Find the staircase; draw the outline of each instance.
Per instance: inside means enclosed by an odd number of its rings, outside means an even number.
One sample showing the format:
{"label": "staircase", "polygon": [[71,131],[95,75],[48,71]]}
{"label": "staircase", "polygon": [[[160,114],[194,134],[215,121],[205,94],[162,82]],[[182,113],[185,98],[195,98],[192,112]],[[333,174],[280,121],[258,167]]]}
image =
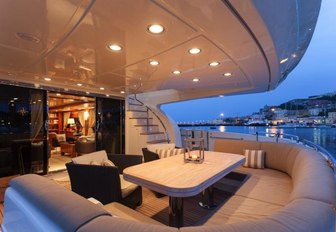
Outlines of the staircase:
{"label": "staircase", "polygon": [[[130,129],[132,140],[137,143],[137,148],[132,149],[133,152],[138,152],[142,150],[140,149],[148,144],[169,143],[169,140],[167,132],[165,132],[165,127],[157,115],[146,106],[139,101],[133,97],[128,97],[128,108],[126,116],[127,116],[130,122]],[[131,144],[132,148],[136,144]]]}

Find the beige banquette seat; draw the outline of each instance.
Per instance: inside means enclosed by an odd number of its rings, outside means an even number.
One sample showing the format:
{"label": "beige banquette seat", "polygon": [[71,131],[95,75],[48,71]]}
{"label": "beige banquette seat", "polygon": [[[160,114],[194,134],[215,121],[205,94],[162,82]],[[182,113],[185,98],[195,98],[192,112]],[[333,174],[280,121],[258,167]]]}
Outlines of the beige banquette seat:
{"label": "beige banquette seat", "polygon": [[191,227],[172,228],[155,223],[151,220],[145,220],[143,216],[133,210],[115,205],[107,205],[103,208],[88,204],[87,200],[42,177],[31,175],[22,176],[12,180],[11,187],[6,190],[4,216],[2,227],[3,231],[8,231],[12,228],[25,229],[27,225],[33,226],[37,222],[44,222],[34,228],[57,228],[61,231],[123,231],[131,232],[136,231],[175,231],[196,232],[200,231],[209,232],[254,232],[267,231],[322,232],[335,231],[336,186],[334,173],[325,160],[318,152],[297,144],[270,143],[229,140],[217,140],[214,149],[218,151],[242,154],[244,149],[263,149],[266,153],[266,169],[238,168],[237,172],[243,172],[249,175],[248,179],[230,199],[216,211],[212,217],[203,225]]}

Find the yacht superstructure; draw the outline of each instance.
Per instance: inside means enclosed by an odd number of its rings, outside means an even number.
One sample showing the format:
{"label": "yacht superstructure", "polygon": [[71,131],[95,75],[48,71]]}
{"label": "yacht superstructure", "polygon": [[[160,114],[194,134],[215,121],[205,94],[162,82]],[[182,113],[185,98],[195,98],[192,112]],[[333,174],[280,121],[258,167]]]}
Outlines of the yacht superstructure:
{"label": "yacht superstructure", "polygon": [[166,142],[173,141],[177,144],[181,144],[179,131],[173,121],[160,110],[160,104],[198,98],[269,91],[277,87],[298,63],[306,51],[313,34],[319,12],[321,1],[317,0],[307,2],[299,1],[270,1],[254,0],[246,1],[214,0],[137,0],[101,0],[19,1],[1,1],[0,68],[1,84],[19,86],[42,90],[79,94],[114,99],[124,99],[126,112],[125,121],[125,150],[129,153],[139,153],[141,148],[147,143]]}

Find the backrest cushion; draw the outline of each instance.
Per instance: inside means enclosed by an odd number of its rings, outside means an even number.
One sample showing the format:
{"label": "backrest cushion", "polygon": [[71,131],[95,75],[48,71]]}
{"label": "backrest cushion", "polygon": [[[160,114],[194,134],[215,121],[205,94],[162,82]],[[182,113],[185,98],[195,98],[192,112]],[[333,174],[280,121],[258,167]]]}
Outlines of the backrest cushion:
{"label": "backrest cushion", "polygon": [[265,151],[266,154],[265,165],[266,168],[270,168],[284,172],[290,175],[291,175],[294,163],[296,156],[298,153],[302,148],[302,146],[300,145],[293,144],[287,143],[261,142],[261,149]]}
{"label": "backrest cushion", "polygon": [[265,152],[262,150],[250,150],[246,149],[244,153],[245,158],[245,162],[243,165],[244,167],[253,168],[263,169],[264,168],[265,158]]}
{"label": "backrest cushion", "polygon": [[173,148],[175,149],[157,149],[156,152],[159,156],[160,160],[162,158],[166,158],[172,156],[182,154],[184,153],[184,149],[182,148],[177,149]]}
{"label": "backrest cushion", "polygon": [[[48,179],[44,177],[32,174],[24,175],[11,180],[10,184],[10,188],[15,190],[20,196],[28,202],[25,206],[28,207],[33,207],[41,214],[27,215],[26,221],[37,215],[41,215],[45,219],[39,218],[33,218],[34,220],[42,222],[42,221],[46,220],[59,226],[60,227],[59,231],[77,231],[77,229],[98,217],[104,215],[109,216],[110,215],[107,211],[84,198],[76,194]],[[16,231],[30,230],[28,228],[20,228],[20,224],[18,223]],[[8,212],[8,215],[19,215],[18,212]],[[13,217],[10,220],[13,224],[15,217]],[[22,213],[25,210],[23,206]],[[11,204],[9,200],[7,204]],[[6,210],[10,210],[9,206]]]}
{"label": "backrest cushion", "polygon": [[168,150],[166,149],[171,149],[175,148],[175,144],[174,143],[170,143],[168,144],[151,144],[147,145],[147,149],[152,152],[156,153],[156,150],[159,149],[163,149]]}
{"label": "backrest cushion", "polygon": [[94,163],[101,164],[106,160],[108,160],[107,154],[105,150],[100,150],[102,151],[98,151],[86,154],[83,155],[72,159],[72,162],[75,164],[86,164],[88,165]]}
{"label": "backrest cushion", "polygon": [[233,153],[236,154],[244,155],[244,151],[245,149],[254,150],[259,150],[260,148],[260,143],[256,141],[237,140],[219,139],[214,141],[214,151],[219,152]]}
{"label": "backrest cushion", "polygon": [[290,201],[300,198],[312,199],[322,201],[336,206],[336,180],[333,172],[326,161],[318,152],[308,148],[303,148],[298,154],[294,164],[292,175],[293,185],[293,190],[289,198]]}

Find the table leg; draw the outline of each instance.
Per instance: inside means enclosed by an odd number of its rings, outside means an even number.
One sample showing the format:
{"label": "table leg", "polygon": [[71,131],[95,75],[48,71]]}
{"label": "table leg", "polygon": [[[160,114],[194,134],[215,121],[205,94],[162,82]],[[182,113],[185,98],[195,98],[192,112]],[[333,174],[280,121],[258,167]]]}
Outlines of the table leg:
{"label": "table leg", "polygon": [[202,191],[202,201],[198,203],[202,208],[211,209],[213,209],[217,207],[216,203],[215,205],[214,202],[214,189],[213,185],[209,186],[209,187]]}
{"label": "table leg", "polygon": [[179,227],[178,228],[183,226],[183,198],[181,197],[171,197],[170,195],[169,200],[169,226],[175,227]]}

